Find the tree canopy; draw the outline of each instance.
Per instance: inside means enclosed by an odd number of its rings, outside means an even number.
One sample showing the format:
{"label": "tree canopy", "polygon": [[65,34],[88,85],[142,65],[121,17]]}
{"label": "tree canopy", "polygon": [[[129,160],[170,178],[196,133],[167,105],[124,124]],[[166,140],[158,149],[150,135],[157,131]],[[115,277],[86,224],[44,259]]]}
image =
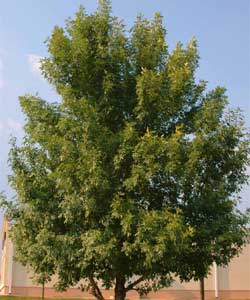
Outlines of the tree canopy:
{"label": "tree canopy", "polygon": [[20,97],[20,105],[26,117],[25,136],[20,146],[13,139],[9,161],[13,172],[10,178],[10,182],[17,195],[16,199],[7,205],[7,215],[12,221],[12,237],[16,245],[17,259],[34,270],[41,282],[48,281],[53,274],[58,274],[57,288],[64,289],[84,279],[86,284],[82,286],[99,299],[103,299],[101,289],[115,287],[115,300],[124,300],[127,292],[133,289],[143,294],[169,285],[173,274],[179,275],[184,280],[199,279],[206,276],[213,261],[219,264],[227,264],[231,258],[237,254],[246,241],[247,215],[237,210],[237,194],[247,181],[246,168],[249,163],[249,136],[245,128],[241,113],[229,109],[225,89],[221,87],[206,92],[206,81],[196,81],[195,72],[198,68],[199,56],[196,41],[193,37],[186,47],[179,42],[171,53],[166,40],[166,33],[161,16],[158,12],[151,21],[139,15],[128,33],[123,22],[112,15],[109,1],[102,0],[95,14],[89,14],[81,7],[74,18],[67,21],[64,29],[56,26],[47,42],[48,56],[42,60],[41,72],[61,97],[61,102],[51,102],[29,94]]}

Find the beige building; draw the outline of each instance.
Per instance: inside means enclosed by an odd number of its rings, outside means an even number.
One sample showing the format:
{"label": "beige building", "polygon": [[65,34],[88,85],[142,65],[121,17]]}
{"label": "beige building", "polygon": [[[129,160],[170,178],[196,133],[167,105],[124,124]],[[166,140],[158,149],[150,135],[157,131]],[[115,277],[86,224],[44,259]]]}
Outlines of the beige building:
{"label": "beige building", "polygon": [[[215,299],[217,296],[220,299],[250,299],[250,244],[243,251],[240,256],[234,259],[227,268],[219,268],[214,265],[209,276],[205,282],[205,286],[207,299]],[[31,274],[27,272],[26,268],[13,260],[14,251],[14,247],[8,236],[9,223],[4,219],[2,230],[2,254],[1,263],[0,286],[0,294],[5,295],[10,294],[14,295],[37,296],[41,296],[42,288],[33,283]],[[130,292],[126,297],[132,300],[139,299],[190,300],[199,299],[199,283],[195,282],[185,283],[180,283],[177,279],[170,288],[162,290],[156,293],[150,293],[149,295],[140,297],[136,292]],[[77,297],[93,299],[93,296],[83,292],[77,287],[68,288],[67,292],[61,293],[56,292],[53,288],[56,278],[54,278],[51,283],[45,287],[45,297]],[[113,290],[103,292],[105,299],[113,299]]]}

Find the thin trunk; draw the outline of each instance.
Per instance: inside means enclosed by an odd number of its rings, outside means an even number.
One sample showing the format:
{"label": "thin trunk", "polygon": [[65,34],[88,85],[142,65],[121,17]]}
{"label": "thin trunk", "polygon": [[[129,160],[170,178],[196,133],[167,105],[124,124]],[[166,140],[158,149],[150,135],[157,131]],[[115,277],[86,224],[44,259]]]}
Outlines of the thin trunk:
{"label": "thin trunk", "polygon": [[115,300],[125,300],[126,294],[125,281],[126,283],[125,277],[122,275],[118,275],[116,276],[115,293]]}
{"label": "thin trunk", "polygon": [[200,298],[201,300],[205,300],[205,291],[204,282],[204,278],[201,278],[200,281]]}
{"label": "thin trunk", "polygon": [[89,280],[91,287],[89,291],[91,295],[92,294],[96,299],[101,300],[105,300],[102,294],[100,289],[99,289],[98,285],[95,281],[94,278],[90,277],[89,276]]}
{"label": "thin trunk", "polygon": [[42,300],[44,300],[45,294],[45,284],[43,281],[42,286]]}

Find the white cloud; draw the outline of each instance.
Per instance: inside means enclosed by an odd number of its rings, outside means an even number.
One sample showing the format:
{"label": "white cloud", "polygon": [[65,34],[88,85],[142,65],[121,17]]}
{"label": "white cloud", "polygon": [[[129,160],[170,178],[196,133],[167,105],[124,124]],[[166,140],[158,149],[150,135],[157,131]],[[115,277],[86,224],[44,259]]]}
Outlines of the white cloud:
{"label": "white cloud", "polygon": [[41,71],[40,66],[41,68],[41,64],[40,60],[43,58],[41,56],[34,54],[29,54],[28,57],[28,63],[30,64],[32,72],[40,75],[41,73]]}
{"label": "white cloud", "polygon": [[11,118],[7,118],[6,120],[2,120],[2,122],[0,119],[0,131],[3,132],[9,133],[9,132],[13,131],[18,132],[16,131],[21,131],[22,129],[22,124],[19,122]]}
{"label": "white cloud", "polygon": [[19,122],[13,119],[9,118],[7,120],[7,127],[9,128],[17,131],[22,130],[22,124]]}

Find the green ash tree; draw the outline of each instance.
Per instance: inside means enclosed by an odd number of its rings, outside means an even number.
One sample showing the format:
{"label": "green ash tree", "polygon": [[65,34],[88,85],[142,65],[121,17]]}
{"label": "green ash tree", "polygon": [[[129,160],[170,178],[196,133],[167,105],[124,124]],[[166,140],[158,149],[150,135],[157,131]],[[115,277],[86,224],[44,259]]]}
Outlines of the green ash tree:
{"label": "green ash tree", "polygon": [[198,68],[199,56],[195,38],[185,47],[179,42],[171,53],[166,42],[166,31],[159,13],[150,21],[140,15],[128,33],[123,22],[112,15],[109,1],[100,1],[96,13],[88,14],[81,7],[73,20],[69,19],[64,28],[56,27],[47,41],[48,57],[43,59],[41,69],[44,76],[61,97],[59,102],[46,101],[37,96],[27,95],[20,97],[20,105],[26,117],[25,136],[20,146],[13,139],[9,160],[12,171],[10,182],[17,195],[13,202],[1,201],[12,224],[11,234],[16,248],[16,259],[36,272],[38,282],[48,282],[54,273],[59,277],[56,287],[61,291],[83,280],[82,289],[89,291],[99,300],[103,300],[102,289],[114,288],[115,300],[124,300],[128,291],[135,290],[142,294],[170,286],[173,274],[178,276],[183,280],[200,279],[205,278],[213,261],[220,265],[226,264],[237,254],[246,241],[247,215],[237,211],[237,194],[247,180],[246,169],[249,162],[249,139],[240,112],[229,110],[224,88],[218,87],[211,91],[206,91],[206,82],[195,80],[195,72]]}

